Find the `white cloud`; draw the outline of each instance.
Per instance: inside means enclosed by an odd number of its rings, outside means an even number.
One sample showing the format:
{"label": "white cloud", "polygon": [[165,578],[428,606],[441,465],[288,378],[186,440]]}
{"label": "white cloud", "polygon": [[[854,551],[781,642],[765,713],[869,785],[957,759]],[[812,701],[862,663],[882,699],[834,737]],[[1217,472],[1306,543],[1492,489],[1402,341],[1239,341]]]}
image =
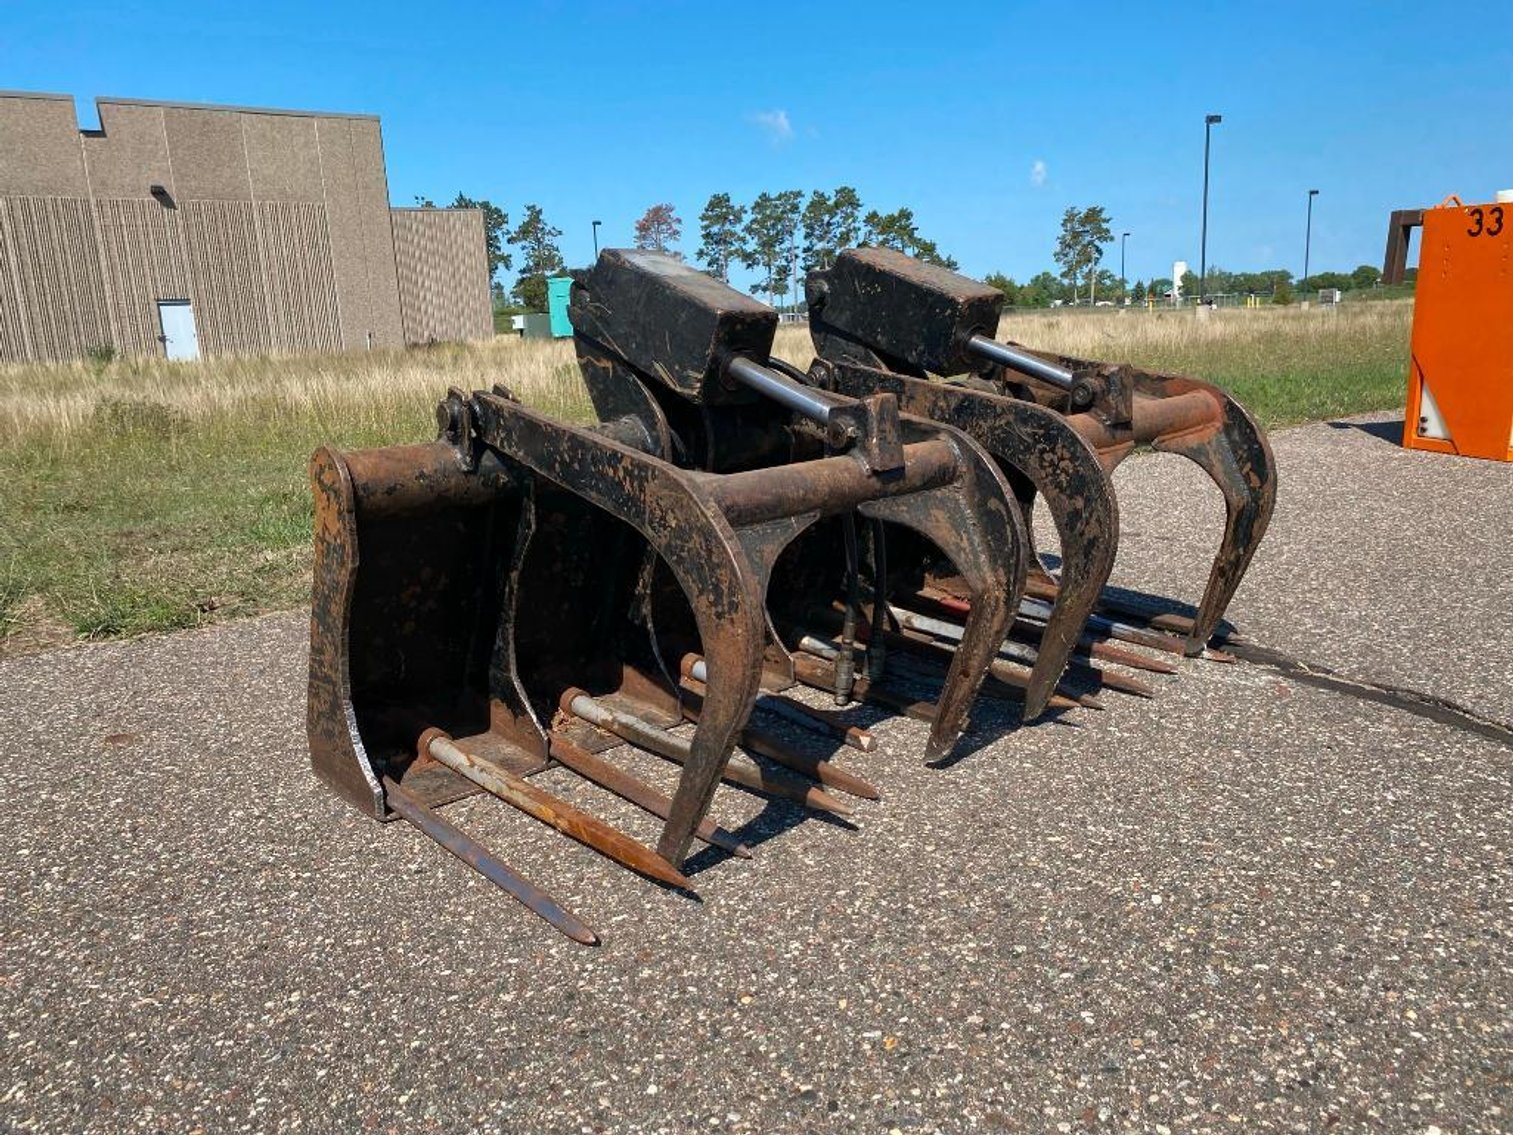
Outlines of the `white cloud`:
{"label": "white cloud", "polygon": [[1048,175],[1047,163],[1042,159],[1036,159],[1032,164],[1029,177],[1031,185],[1038,188],[1045,185]]}
{"label": "white cloud", "polygon": [[785,109],[758,112],[749,116],[749,120],[765,133],[773,146],[781,145],[791,140],[795,132]]}

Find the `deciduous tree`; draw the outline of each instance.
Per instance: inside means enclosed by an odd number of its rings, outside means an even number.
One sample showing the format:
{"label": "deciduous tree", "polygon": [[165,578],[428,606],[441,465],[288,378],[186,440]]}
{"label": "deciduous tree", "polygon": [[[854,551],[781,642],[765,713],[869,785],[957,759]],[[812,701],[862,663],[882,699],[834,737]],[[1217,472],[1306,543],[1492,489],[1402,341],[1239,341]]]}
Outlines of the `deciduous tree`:
{"label": "deciduous tree", "polygon": [[681,238],[682,221],[675,213],[673,205],[668,202],[651,206],[635,224],[634,231],[635,244],[637,248],[668,252]]}
{"label": "deciduous tree", "polygon": [[1020,287],[1012,278],[1001,272],[996,271],[985,276],[983,282],[1003,293],[1005,297],[1005,306],[1016,306],[1019,302]]}
{"label": "deciduous tree", "polygon": [[1381,277],[1381,270],[1371,265],[1364,264],[1357,267],[1351,274],[1352,286],[1359,289],[1368,289],[1376,286]]}
{"label": "deciduous tree", "polygon": [[1022,306],[1043,308],[1051,305],[1052,301],[1060,297],[1061,287],[1056,277],[1050,271],[1042,271],[1035,276],[1025,285],[1021,287],[1020,292]]}

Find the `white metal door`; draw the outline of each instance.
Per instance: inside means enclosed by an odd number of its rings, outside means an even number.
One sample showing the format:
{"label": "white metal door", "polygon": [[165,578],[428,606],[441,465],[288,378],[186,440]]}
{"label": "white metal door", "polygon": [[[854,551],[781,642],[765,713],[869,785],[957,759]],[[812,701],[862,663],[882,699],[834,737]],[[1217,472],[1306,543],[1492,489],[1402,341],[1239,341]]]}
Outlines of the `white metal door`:
{"label": "white metal door", "polygon": [[167,359],[195,359],[200,356],[192,306],[189,300],[159,300],[158,305],[163,342]]}

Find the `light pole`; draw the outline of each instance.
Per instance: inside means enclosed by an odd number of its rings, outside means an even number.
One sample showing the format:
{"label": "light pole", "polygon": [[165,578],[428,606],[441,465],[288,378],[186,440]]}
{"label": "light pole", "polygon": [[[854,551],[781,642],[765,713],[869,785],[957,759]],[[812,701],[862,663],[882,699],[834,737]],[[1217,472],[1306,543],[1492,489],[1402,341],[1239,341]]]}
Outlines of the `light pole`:
{"label": "light pole", "polygon": [[1199,302],[1201,307],[1206,301],[1205,283],[1206,279],[1206,238],[1208,203],[1210,148],[1211,127],[1222,122],[1222,116],[1217,114],[1208,114],[1205,118],[1205,139],[1202,214],[1202,220],[1200,240],[1200,291]]}
{"label": "light pole", "polygon": [[592,220],[592,227],[594,255],[594,260],[597,261],[599,249],[598,244],[598,229],[602,223],[600,220]]}
{"label": "light pole", "polygon": [[1126,293],[1127,299],[1127,283],[1125,271],[1126,262],[1125,258],[1126,242],[1130,232],[1126,231],[1121,233],[1121,268],[1120,277],[1121,287]]}
{"label": "light pole", "polygon": [[1313,198],[1319,194],[1319,189],[1309,189],[1307,196],[1307,219],[1305,227],[1305,259],[1303,279],[1300,283],[1300,288],[1305,299],[1307,294],[1306,284],[1308,279],[1311,247],[1311,217]]}

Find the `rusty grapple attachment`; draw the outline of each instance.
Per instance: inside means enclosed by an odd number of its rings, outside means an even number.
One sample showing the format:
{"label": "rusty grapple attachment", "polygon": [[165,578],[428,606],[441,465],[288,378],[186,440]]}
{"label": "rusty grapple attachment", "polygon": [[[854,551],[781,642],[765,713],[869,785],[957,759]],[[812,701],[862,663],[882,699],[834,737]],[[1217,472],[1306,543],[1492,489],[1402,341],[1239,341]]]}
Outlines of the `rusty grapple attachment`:
{"label": "rusty grapple attachment", "polygon": [[1061,539],[1063,562],[1060,586],[1025,688],[1026,718],[1035,716],[1047,706],[1111,571],[1117,549],[1118,515],[1113,489],[1091,446],[1054,410],[1010,397],[981,380],[935,381],[928,376],[969,374],[980,365],[968,347],[974,336],[990,333],[998,324],[1002,293],[949,271],[882,248],[844,251],[831,269],[811,274],[808,281],[810,325],[817,357],[809,375],[817,385],[856,396],[885,391],[895,395],[906,412],[949,424],[969,434],[993,456],[1009,479],[1028,524],[1036,492],[1045,498]]}
{"label": "rusty grapple attachment", "polygon": [[[996,464],[967,434],[949,425],[901,413],[891,391],[857,397],[815,388],[771,354],[777,312],[665,254],[607,249],[592,269],[576,277],[570,308],[579,360],[600,416],[629,413],[665,434],[674,460],[717,505],[753,571],[753,587],[766,598],[770,634],[765,648],[768,688],[795,681],[830,687],[841,703],[882,677],[880,635],[868,640],[866,687],[855,675],[855,617],[861,605],[858,518],[872,525],[874,561],[881,554],[879,532],[884,522],[930,543],[951,561],[973,608],[933,711],[926,758],[936,760],[951,750],[1015,612],[1025,577],[1028,543],[1019,508]],[[829,599],[844,610],[838,644],[815,632],[815,612]],[[872,607],[875,621],[884,603],[875,578]],[[663,613],[658,621],[667,628],[677,621]]]}
{"label": "rusty grapple attachment", "polygon": [[[1266,436],[1246,410],[1220,388],[1191,378],[1036,352],[995,339],[998,311],[994,289],[883,248],[842,252],[833,268],[810,280],[811,325],[825,380],[852,390],[866,388],[857,366],[912,378],[920,399],[935,398],[947,413],[970,392],[998,394],[1005,401],[1054,413],[1086,444],[1079,450],[1062,440],[1055,460],[1036,463],[1025,452],[976,434],[1000,460],[1024,474],[1032,488],[1045,494],[1063,541],[1063,574],[1059,588],[1048,589],[1070,622],[1074,611],[1086,611],[1112,565],[1118,517],[1107,482],[1098,495],[1108,498],[1080,517],[1087,533],[1079,540],[1066,492],[1085,500],[1090,452],[1106,476],[1140,444],[1181,455],[1197,463],[1218,486],[1226,503],[1226,528],[1195,617],[1165,617],[1159,624],[1182,635],[1184,653],[1200,654],[1217,627],[1267,527],[1275,503],[1276,467]],[[963,376],[952,382],[922,382],[926,375]],[[1091,568],[1078,557],[1091,557]]]}
{"label": "rusty grapple attachment", "polygon": [[[651,455],[662,441],[624,417],[587,430],[536,414],[498,388],[492,392],[451,392],[439,408],[441,436],[430,444],[345,453],[324,447],[311,460],[316,522],[308,728],[313,768],[340,795],[377,819],[403,816],[579,942],[596,940],[586,926],[433,811],[463,796],[485,791],[643,875],[675,888],[692,886],[678,869],[694,837],[743,854],[743,845],[707,820],[708,804],[757,693],[765,625],[752,570],[714,503],[686,474]],[[636,617],[636,600],[648,555],[655,555],[687,593],[710,675],[709,692],[693,736],[680,739],[683,768],[670,797],[598,757],[560,723],[560,701],[569,691],[586,701],[658,702],[654,651]],[[663,819],[655,851],[527,781],[560,765]],[[656,728],[677,719],[645,707]]]}
{"label": "rusty grapple attachment", "polygon": [[[850,812],[828,790],[877,795],[863,780],[787,747],[748,722],[754,706],[780,706],[821,731],[856,732],[779,699],[772,687],[797,678],[816,680],[816,658],[793,653],[804,628],[768,612],[773,579],[832,584],[845,572],[802,539],[856,513],[915,529],[956,561],[973,609],[932,721],[928,756],[949,751],[1013,615],[1028,547],[1012,496],[993,463],[964,433],[899,415],[891,396],[856,400],[811,389],[767,364],[777,314],[664,256],[610,252],[578,281],[573,298],[579,360],[602,421],[587,428],[525,408],[504,389],[449,392],[438,408],[439,435],[433,443],[348,452],[322,447],[310,462],[316,513],[308,731],[314,771],[339,794],[375,819],[405,818],[577,941],[598,940],[584,923],[435,811],[455,799],[483,792],[667,887],[692,889],[681,867],[695,838],[743,856],[749,849],[707,817],[721,779],[839,814]],[[618,795],[663,821],[654,849],[544,790],[533,777],[557,767]],[[677,764],[675,788],[666,795],[600,755],[623,741]],[[689,456],[731,452],[716,437],[741,443],[733,465]],[[736,745],[799,773],[755,764]]]}

